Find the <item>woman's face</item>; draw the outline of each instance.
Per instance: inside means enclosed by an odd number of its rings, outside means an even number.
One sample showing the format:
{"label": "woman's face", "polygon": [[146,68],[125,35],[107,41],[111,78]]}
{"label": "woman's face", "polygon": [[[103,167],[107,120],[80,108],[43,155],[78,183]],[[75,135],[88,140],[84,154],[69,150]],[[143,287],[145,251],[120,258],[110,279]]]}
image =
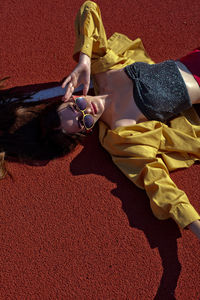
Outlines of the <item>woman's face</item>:
{"label": "woman's face", "polygon": [[[83,120],[83,114],[78,108],[73,98],[70,98],[67,102],[60,105],[58,109],[58,114],[60,118],[60,123],[61,121],[60,127],[64,132],[68,134],[72,134],[86,131]],[[101,116],[104,110],[104,107],[103,102],[99,97],[99,96],[94,97],[90,96],[78,96],[80,97],[84,97],[87,101],[86,108],[84,111],[85,114],[87,114],[91,115],[93,120],[94,120],[94,124],[96,123]]]}

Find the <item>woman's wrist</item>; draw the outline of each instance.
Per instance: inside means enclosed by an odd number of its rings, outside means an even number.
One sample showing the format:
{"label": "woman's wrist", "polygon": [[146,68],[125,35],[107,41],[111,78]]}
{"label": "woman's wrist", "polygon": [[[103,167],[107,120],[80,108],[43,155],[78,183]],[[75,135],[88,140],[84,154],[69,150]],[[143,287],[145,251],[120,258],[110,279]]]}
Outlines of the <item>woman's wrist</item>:
{"label": "woman's wrist", "polygon": [[91,61],[89,56],[84,53],[80,52],[79,59],[79,63],[82,63],[90,65]]}
{"label": "woman's wrist", "polygon": [[188,227],[198,238],[200,241],[200,220],[197,220],[188,225]]}

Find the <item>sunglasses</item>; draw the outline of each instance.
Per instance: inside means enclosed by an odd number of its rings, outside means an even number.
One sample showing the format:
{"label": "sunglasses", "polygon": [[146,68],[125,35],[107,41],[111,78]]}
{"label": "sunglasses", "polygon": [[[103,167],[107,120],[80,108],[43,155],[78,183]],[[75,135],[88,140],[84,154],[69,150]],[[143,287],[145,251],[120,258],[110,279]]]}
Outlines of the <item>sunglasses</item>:
{"label": "sunglasses", "polygon": [[76,106],[77,110],[78,110],[82,113],[82,117],[83,125],[86,130],[86,131],[90,131],[93,128],[94,124],[94,119],[92,115],[90,114],[85,113],[85,111],[87,107],[87,100],[83,97],[78,97],[72,96]]}

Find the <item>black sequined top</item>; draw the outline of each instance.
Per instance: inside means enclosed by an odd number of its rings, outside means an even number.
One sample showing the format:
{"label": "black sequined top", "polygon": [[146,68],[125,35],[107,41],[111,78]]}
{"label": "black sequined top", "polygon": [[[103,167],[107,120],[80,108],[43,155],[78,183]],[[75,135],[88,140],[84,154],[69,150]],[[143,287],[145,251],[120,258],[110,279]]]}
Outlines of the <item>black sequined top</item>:
{"label": "black sequined top", "polygon": [[191,103],[187,89],[184,81],[175,61],[169,60],[164,62],[156,64],[150,65],[146,63],[141,62],[137,62],[124,68],[125,72],[132,81],[133,79],[133,93],[135,102],[138,107],[145,116],[150,120],[157,120],[162,122],[166,122],[179,114],[183,111],[191,107]]}

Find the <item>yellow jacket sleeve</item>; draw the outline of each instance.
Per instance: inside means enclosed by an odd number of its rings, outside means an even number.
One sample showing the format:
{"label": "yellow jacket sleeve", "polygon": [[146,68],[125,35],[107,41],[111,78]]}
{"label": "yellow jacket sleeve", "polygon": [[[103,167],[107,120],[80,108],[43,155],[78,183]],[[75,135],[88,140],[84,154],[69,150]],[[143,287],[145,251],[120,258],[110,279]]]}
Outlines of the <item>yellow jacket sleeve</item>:
{"label": "yellow jacket sleeve", "polygon": [[95,57],[103,56],[106,52],[107,46],[107,39],[104,27],[102,22],[100,9],[97,4],[91,1],[86,1],[79,10],[75,20],[75,27],[76,39],[74,49],[74,53],[73,58],[78,62],[78,56],[79,52],[85,53],[87,55],[92,58],[92,56]]}
{"label": "yellow jacket sleeve", "polygon": [[80,52],[84,53],[91,58],[91,73],[94,74],[107,71],[111,69],[119,69],[123,68],[128,65],[138,61],[146,62],[150,64],[154,63],[148,55],[146,51],[140,38],[135,39],[134,41],[130,40],[127,36],[119,33],[115,33],[108,39],[107,39],[102,19],[100,10],[97,4],[91,1],[86,1],[81,7],[78,12],[75,21],[75,28],[76,38],[73,57],[78,62]]}
{"label": "yellow jacket sleeve", "polygon": [[[101,123],[100,132],[100,141],[102,145],[110,154],[113,161],[126,176],[135,184],[140,188],[145,189],[149,198],[152,211],[157,218],[161,220],[167,219],[171,217],[182,229],[200,217],[198,213],[190,203],[185,193],[177,187],[170,177],[168,167],[163,158],[169,154],[174,156],[174,169],[181,167],[180,161],[183,162],[182,166],[187,165],[191,165],[195,160],[200,158],[200,139],[187,133],[181,132],[175,128],[171,128],[157,121],[149,121],[131,126],[119,127],[114,130],[109,130],[105,125]],[[181,122],[181,118],[185,120],[182,116],[177,124]],[[188,122],[188,128],[190,127]]]}

